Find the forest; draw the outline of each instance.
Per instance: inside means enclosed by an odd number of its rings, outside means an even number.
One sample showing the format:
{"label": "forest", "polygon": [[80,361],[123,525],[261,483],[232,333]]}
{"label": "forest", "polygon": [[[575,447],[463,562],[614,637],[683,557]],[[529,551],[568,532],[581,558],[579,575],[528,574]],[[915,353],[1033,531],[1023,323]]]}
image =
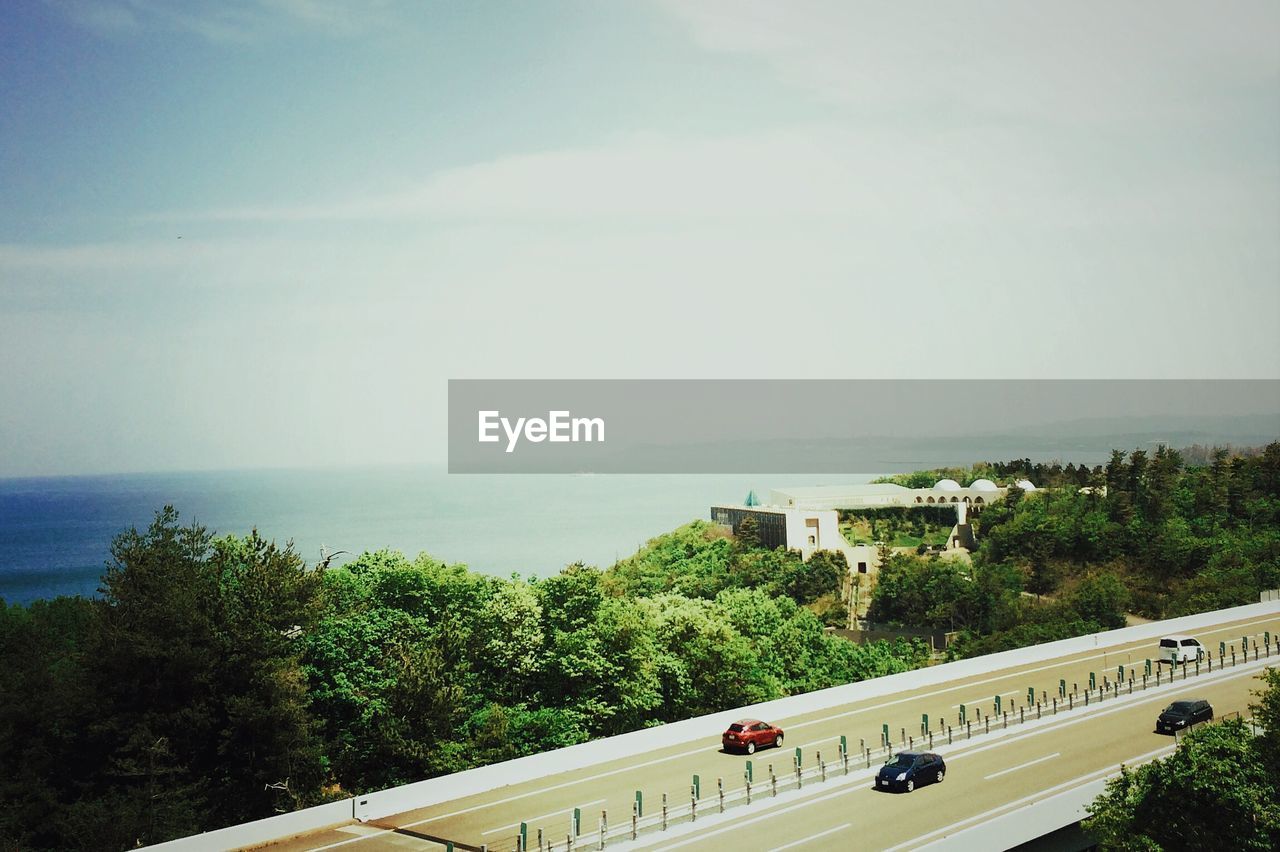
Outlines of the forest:
{"label": "forest", "polygon": [[[251,820],[338,798],[725,709],[928,665],[929,650],[918,642],[854,644],[823,630],[843,622],[841,556],[766,549],[749,522],[734,534],[701,520],[662,535],[605,571],[576,563],[549,577],[493,577],[423,555],[368,551],[344,566],[308,565],[294,550],[258,536],[215,535],[165,506],[146,530],[128,529],[115,538],[98,594],[0,607],[0,847],[16,849],[123,849]],[[1031,478],[1040,489],[1010,494],[975,517],[979,546],[971,561],[888,553],[870,604],[875,621],[954,631],[951,656],[967,656],[1124,625],[1128,613],[1159,618],[1256,601],[1260,590],[1280,586],[1280,443],[1254,453],[1210,452],[1205,465],[1189,465],[1172,450],[1119,452],[1098,468],[1010,462],[943,471],[957,480]],[[913,475],[932,484],[939,471]]]}
{"label": "forest", "polygon": [[869,618],[881,623],[928,627],[958,633],[951,655],[968,656],[1124,626],[1129,613],[1148,619],[1160,619],[1258,601],[1261,590],[1280,588],[1280,442],[1239,454],[1221,448],[1208,453],[1208,465],[1188,466],[1176,449],[1114,451],[1108,463],[1094,468],[1030,463],[1026,460],[912,474],[894,481],[931,483],[945,474],[965,485],[982,476],[1004,482],[1027,477],[1038,486],[1034,492],[1011,488],[1006,498],[972,517],[979,545],[970,562],[887,552],[873,595]]}
{"label": "forest", "polygon": [[215,536],[164,508],[149,529],[119,534],[97,598],[65,598],[0,607],[0,798],[0,848],[123,849],[267,816],[321,802],[724,709],[906,670],[926,664],[927,649],[907,642],[857,645],[827,634],[813,610],[832,598],[840,577],[834,561],[763,549],[747,530],[735,540],[708,522],[695,522],[658,538],[608,571],[572,564],[553,577],[495,578],[432,559],[384,551],[366,553],[342,567],[307,566],[294,551],[258,537]]}

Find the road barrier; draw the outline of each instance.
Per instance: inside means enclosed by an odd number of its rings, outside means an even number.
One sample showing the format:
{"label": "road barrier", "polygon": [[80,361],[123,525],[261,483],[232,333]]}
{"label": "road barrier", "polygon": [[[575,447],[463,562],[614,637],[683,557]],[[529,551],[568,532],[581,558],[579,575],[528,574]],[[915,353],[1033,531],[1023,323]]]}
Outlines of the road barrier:
{"label": "road barrier", "polygon": [[[831,780],[820,749],[815,750],[814,767],[804,768],[801,748],[796,748],[793,757],[794,778],[783,788],[772,764],[768,764],[771,795],[777,797],[786,792],[798,793],[806,788],[806,780],[826,784]],[[691,823],[697,821],[700,792],[697,775],[690,790],[690,800],[687,808],[668,808],[664,794],[662,817],[652,823],[652,830],[666,831],[677,822]],[[751,803],[750,773],[744,773],[744,790],[725,791],[722,779],[717,778],[717,793],[719,813],[723,814],[737,802]],[[1110,689],[1113,698],[1119,698],[1122,682],[1105,679],[1103,685],[1096,688],[1099,702]],[[607,815],[602,811],[600,833],[597,848],[603,849],[608,838]],[[1026,725],[1030,704],[1017,706],[1014,725]],[[843,776],[849,776],[847,761],[847,735],[841,735],[838,740],[841,758],[846,767]],[[635,837],[646,828],[642,819],[637,827],[634,817],[631,830],[618,835]],[[1009,709],[1002,709],[997,719],[1003,730],[1008,728],[1011,714]],[[1035,719],[1042,719],[1045,703],[1034,699],[1034,691],[1030,691],[1036,711]],[[871,769],[871,749],[866,747],[864,738],[861,742],[866,769]],[[1188,729],[1175,731],[1175,744],[1180,745]],[[1127,681],[1132,695],[1136,679],[1131,671]],[[945,724],[949,745],[953,742],[952,726]],[[972,721],[966,721],[964,730],[972,738]],[[991,715],[986,715],[983,724],[989,734]],[[1086,705],[1091,701],[1092,690],[1084,690]],[[892,755],[892,743],[882,749],[888,755]],[[1058,700],[1053,696],[1053,707],[1056,715]],[[908,737],[908,745],[914,745],[914,737]],[[929,732],[931,749],[933,731]],[[1188,672],[1191,667],[1184,665],[1184,672]],[[1144,688],[1155,684],[1144,683]]]}
{"label": "road barrier", "polygon": [[[915,670],[633,732],[380,791],[374,791],[335,802],[156,845],[157,849],[210,850],[259,845],[355,821],[368,821],[546,777],[564,771],[579,770],[639,752],[686,744],[705,737],[707,730],[721,730],[740,717],[780,718],[835,708],[853,702],[877,698],[1028,663],[1053,660],[1099,647],[1101,643],[1127,643],[1187,632],[1226,621],[1271,616],[1280,611],[1280,600],[1265,602],[1038,645]],[[1058,699],[1074,710],[1074,694],[1067,694],[1065,679],[1060,681]],[[1255,648],[1255,659],[1272,654],[1269,631],[1263,634],[1262,649]],[[966,739],[972,737],[972,722],[962,710],[961,721]],[[882,750],[891,755],[887,724],[883,725]],[[1219,668],[1226,661],[1225,643],[1220,643]],[[1213,654],[1206,653],[1206,670],[1213,671]],[[1241,664],[1233,644],[1232,666]],[[634,823],[645,819],[641,812],[634,812]],[[870,749],[864,750],[865,763],[870,764]],[[1149,687],[1144,671],[1143,690]]]}

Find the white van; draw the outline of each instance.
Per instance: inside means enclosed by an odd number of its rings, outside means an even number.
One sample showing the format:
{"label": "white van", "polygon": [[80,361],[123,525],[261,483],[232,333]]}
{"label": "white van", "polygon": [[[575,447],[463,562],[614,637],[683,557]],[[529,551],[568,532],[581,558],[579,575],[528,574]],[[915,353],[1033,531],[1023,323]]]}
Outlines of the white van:
{"label": "white van", "polygon": [[1167,662],[1173,664],[1195,661],[1204,657],[1204,650],[1198,640],[1192,637],[1180,635],[1163,637],[1159,643],[1158,662],[1162,663]]}

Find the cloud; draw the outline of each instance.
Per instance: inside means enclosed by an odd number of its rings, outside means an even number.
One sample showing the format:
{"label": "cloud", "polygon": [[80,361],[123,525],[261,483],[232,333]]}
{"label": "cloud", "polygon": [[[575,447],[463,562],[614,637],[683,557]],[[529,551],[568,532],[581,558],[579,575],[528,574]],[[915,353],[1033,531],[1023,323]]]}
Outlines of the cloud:
{"label": "cloud", "polygon": [[1273,85],[1280,66],[1280,48],[1275,37],[1280,7],[1270,0],[1240,0],[1211,4],[1190,0],[1113,3],[1096,0],[1066,4],[1030,4],[990,0],[948,4],[799,1],[782,4],[763,0],[660,0],[660,5],[687,28],[694,40],[709,51],[747,56],[768,64],[781,78],[827,102],[866,111],[959,113],[971,120],[1030,118],[1060,122],[1134,118],[1141,120],[1213,108],[1203,81],[1235,82],[1262,79]]}
{"label": "cloud", "polygon": [[346,3],[341,0],[45,0],[75,24],[106,36],[149,30],[190,33],[215,43],[252,41],[271,35],[304,29],[333,37],[350,37],[386,24],[392,16],[395,0],[368,0],[359,4]]}
{"label": "cloud", "polygon": [[683,224],[720,221],[787,222],[830,219],[913,229],[962,225],[986,228],[1033,222],[1040,226],[1199,226],[1210,213],[1221,227],[1277,219],[1276,198],[1247,162],[1187,169],[1175,153],[1137,145],[1114,148],[1072,138],[1049,138],[1037,128],[999,126],[918,132],[898,126],[862,127],[820,125],[713,138],[678,138],[647,134],[597,146],[512,155],[436,173],[397,192],[311,204],[269,205],[154,213],[143,218],[163,222],[290,223],[427,221],[436,223],[525,222],[545,225],[569,220]]}

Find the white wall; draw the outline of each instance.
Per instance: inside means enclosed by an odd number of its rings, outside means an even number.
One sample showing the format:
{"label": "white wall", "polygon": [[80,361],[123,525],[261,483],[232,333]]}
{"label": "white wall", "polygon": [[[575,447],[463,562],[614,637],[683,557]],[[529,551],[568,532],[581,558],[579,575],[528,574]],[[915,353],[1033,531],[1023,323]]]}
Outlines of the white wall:
{"label": "white wall", "polygon": [[358,797],[355,803],[356,817],[365,821],[456,799],[504,786],[544,778],[553,774],[587,767],[639,753],[699,741],[714,741],[729,723],[744,716],[771,719],[781,719],[938,684],[958,678],[1043,660],[1051,660],[1097,647],[1145,639],[1156,639],[1169,633],[1188,632],[1207,625],[1280,613],[1280,602],[1274,601],[1151,623],[954,662],[735,709],[535,755]]}
{"label": "white wall", "polygon": [[1192,631],[1210,624],[1280,614],[1280,599],[1160,622],[1156,622],[954,662],[712,714],[372,793],[321,806],[161,844],[150,848],[201,852],[263,844],[357,819],[366,821],[568,771],[585,768],[640,753],[698,741],[717,742],[719,733],[731,722],[745,715],[769,719],[780,719],[917,689],[972,675],[1039,661],[1046,661],[1098,647]]}

